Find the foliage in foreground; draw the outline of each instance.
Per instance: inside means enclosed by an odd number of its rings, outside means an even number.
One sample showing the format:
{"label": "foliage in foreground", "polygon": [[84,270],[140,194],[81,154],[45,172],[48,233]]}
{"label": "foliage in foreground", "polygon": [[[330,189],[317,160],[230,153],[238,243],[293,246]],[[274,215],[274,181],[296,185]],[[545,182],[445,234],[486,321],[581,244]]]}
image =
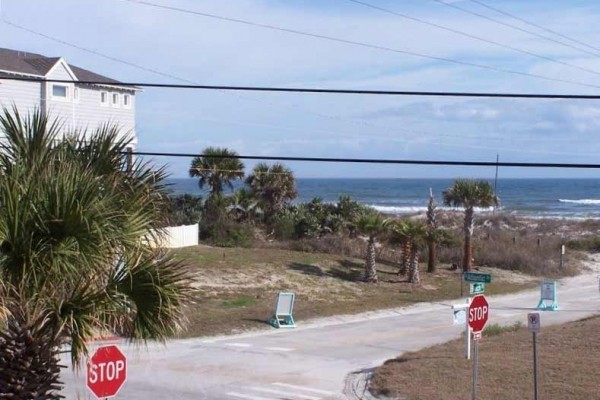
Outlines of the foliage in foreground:
{"label": "foliage in foreground", "polygon": [[114,332],[134,340],[163,339],[177,332],[184,321],[183,308],[190,300],[192,291],[187,274],[180,264],[169,258],[158,259],[156,251],[147,244],[157,240],[164,220],[166,193],[163,186],[164,170],[154,170],[139,160],[129,167],[123,155],[129,144],[114,127],[106,126],[90,134],[81,134],[59,142],[60,124],[37,112],[23,119],[18,112],[4,109],[0,119],[0,132],[6,137],[0,155],[0,376],[0,398],[25,399],[60,399],[58,352],[62,345],[69,345],[73,366],[78,366],[87,352],[86,343],[99,333]]}

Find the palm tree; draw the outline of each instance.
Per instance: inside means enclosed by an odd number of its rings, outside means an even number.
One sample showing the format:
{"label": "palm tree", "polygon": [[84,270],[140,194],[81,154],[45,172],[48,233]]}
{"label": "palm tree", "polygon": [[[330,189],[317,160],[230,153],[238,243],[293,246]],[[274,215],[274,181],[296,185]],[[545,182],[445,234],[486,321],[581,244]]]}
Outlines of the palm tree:
{"label": "palm tree", "polygon": [[433,192],[430,187],[430,196],[427,209],[426,218],[427,216],[428,238],[427,242],[428,248],[428,264],[427,273],[434,273],[436,269],[436,242],[434,233],[437,228],[435,198],[434,200]]}
{"label": "palm tree", "polygon": [[210,196],[222,195],[225,186],[233,190],[233,181],[244,178],[244,164],[239,160],[237,152],[225,148],[213,147],[209,147],[203,150],[203,155],[195,158],[192,160],[189,172],[190,177],[199,177],[198,183],[201,190],[207,185],[210,189]]}
{"label": "palm tree", "polygon": [[387,223],[380,215],[380,213],[372,212],[364,214],[357,219],[356,224],[357,230],[368,237],[366,255],[364,280],[367,282],[377,283],[378,279],[376,268],[376,239],[386,231]]}
{"label": "palm tree", "polygon": [[251,174],[246,178],[246,183],[251,189],[257,198],[261,201],[263,209],[265,213],[265,218],[269,220],[286,206],[290,201],[297,197],[296,182],[292,171],[280,163],[276,163],[269,167],[266,163],[259,163],[254,168]]}
{"label": "palm tree", "polygon": [[410,255],[410,264],[408,274],[408,282],[416,284],[420,283],[420,277],[419,258],[421,250],[427,242],[426,240],[427,234],[427,226],[421,222],[412,220],[407,220],[405,230],[407,237],[411,244]]}
{"label": "palm tree", "polygon": [[472,265],[472,246],[471,242],[474,228],[474,211],[475,207],[482,207],[486,208],[498,205],[499,201],[491,186],[487,181],[479,180],[457,179],[451,188],[443,192],[444,204],[455,207],[464,206],[464,234],[465,238],[464,245],[463,271],[470,272]]}
{"label": "palm tree", "polygon": [[111,331],[133,340],[164,339],[174,334],[184,323],[183,308],[191,299],[192,290],[189,277],[182,266],[168,257],[157,259],[158,250],[148,246],[145,239],[160,235],[167,198],[163,182],[166,174],[138,160],[128,169],[124,154],[130,140],[121,139],[117,129],[106,126],[87,136],[81,135],[62,142],[57,142],[60,124],[52,122],[38,111],[23,119],[18,112],[4,109],[0,119],[0,133],[5,136],[0,154],[0,351],[0,398],[21,399],[59,399],[61,387],[59,380],[59,352],[64,345],[69,345],[73,366],[78,367],[87,352],[86,343],[99,332]]}
{"label": "palm tree", "polygon": [[401,243],[403,248],[401,266],[398,273],[404,275],[408,272],[408,281],[411,283],[420,283],[420,279],[419,260],[420,252],[427,241],[427,227],[421,222],[409,219],[397,221],[390,225],[389,229],[391,233],[390,239],[395,243]]}
{"label": "palm tree", "polygon": [[262,214],[262,210],[259,206],[259,203],[252,192],[246,188],[240,188],[229,197],[229,205],[227,206],[227,210],[235,215],[236,220],[239,222],[250,220],[250,221],[254,220],[257,216]]}
{"label": "palm tree", "polygon": [[398,245],[402,248],[401,255],[399,262],[400,266],[397,275],[406,275],[409,269],[412,246],[407,230],[406,220],[390,220],[388,223],[388,239],[391,245]]}

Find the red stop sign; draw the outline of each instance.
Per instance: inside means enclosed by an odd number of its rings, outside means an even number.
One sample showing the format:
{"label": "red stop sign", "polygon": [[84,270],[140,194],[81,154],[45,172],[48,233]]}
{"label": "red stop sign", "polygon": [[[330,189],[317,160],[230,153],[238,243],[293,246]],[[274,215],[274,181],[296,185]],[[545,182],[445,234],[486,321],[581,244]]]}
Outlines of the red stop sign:
{"label": "red stop sign", "polygon": [[468,319],[469,325],[474,332],[481,332],[484,328],[488,320],[489,309],[489,305],[484,295],[477,295],[473,297],[469,307],[468,314]]}
{"label": "red stop sign", "polygon": [[127,365],[125,356],[115,344],[98,348],[88,361],[86,370],[86,384],[90,391],[98,398],[105,398],[115,396],[122,386],[126,379]]}

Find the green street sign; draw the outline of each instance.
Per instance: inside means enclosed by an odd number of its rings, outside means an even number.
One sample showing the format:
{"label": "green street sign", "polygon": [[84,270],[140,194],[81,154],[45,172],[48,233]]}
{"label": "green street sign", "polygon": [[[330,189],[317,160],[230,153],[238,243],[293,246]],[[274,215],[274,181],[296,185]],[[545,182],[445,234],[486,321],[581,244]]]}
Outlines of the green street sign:
{"label": "green street sign", "polygon": [[480,294],[484,293],[485,289],[485,283],[481,282],[477,282],[475,283],[470,283],[470,293],[471,295]]}
{"label": "green street sign", "polygon": [[471,282],[478,282],[491,283],[491,275],[489,274],[475,273],[465,272],[467,273],[463,273],[463,277],[464,281]]}

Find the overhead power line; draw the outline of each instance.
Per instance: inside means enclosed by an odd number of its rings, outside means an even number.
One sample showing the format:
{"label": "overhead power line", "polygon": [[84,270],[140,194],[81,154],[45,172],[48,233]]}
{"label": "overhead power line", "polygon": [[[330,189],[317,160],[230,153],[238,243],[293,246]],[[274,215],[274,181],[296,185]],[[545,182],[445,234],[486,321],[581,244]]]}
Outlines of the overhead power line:
{"label": "overhead power line", "polygon": [[[600,164],[555,163],[537,163],[515,162],[496,162],[474,161],[425,160],[384,159],[343,158],[319,157],[270,156],[238,155],[214,155],[212,154],[208,157],[215,158],[232,158],[252,160],[285,161],[317,162],[332,163],[352,163],[375,164],[394,164],[417,165],[435,165],[458,166],[520,167],[523,168],[564,168],[587,169],[600,169]],[[174,157],[183,157],[187,158],[198,157],[204,157],[204,154],[182,153],[152,152],[133,151],[132,155],[147,156]]]}
{"label": "overhead power line", "polygon": [[177,7],[164,5],[142,0],[119,0],[131,3],[188,14],[208,18],[225,21],[289,33],[324,40],[367,48],[412,56],[437,61],[439,61],[491,71],[516,75],[551,81],[566,83],[581,86],[598,88],[599,86],[590,84],[583,82],[551,77],[527,72],[513,70],[494,66],[449,58],[421,53],[374,44],[335,37],[288,28],[268,24],[264,24],[242,19],[234,18]]}
{"label": "overhead power line", "polygon": [[[489,5],[481,1],[477,0],[468,0],[481,6],[494,11],[501,14],[509,17],[536,28],[555,35],[579,44],[594,50],[600,52],[600,48],[589,44],[577,39],[575,39],[559,32],[545,27],[520,17],[497,8]],[[600,55],[599,53],[593,53],[596,55]]]}
{"label": "overhead power line", "polygon": [[590,51],[553,38],[537,33],[537,32],[522,28],[516,25],[505,22],[488,16],[448,2],[441,0],[431,0],[437,3],[460,11],[467,14],[475,16],[518,31],[529,34],[542,39],[573,49],[583,52],[589,55],[597,56],[600,55],[596,52],[590,52]]}
{"label": "overhead power line", "polygon": [[519,48],[475,35],[459,30],[428,21],[402,13],[359,0],[347,0],[347,1],[403,18],[440,29],[446,31],[462,36],[482,42],[490,44],[513,51],[533,57],[572,68],[600,76],[600,72],[566,62],[550,57]]}
{"label": "overhead power line", "polygon": [[[294,103],[288,104],[284,103],[280,99],[276,102],[261,98],[249,97],[238,92],[220,90],[219,93],[232,95],[246,101],[265,103],[273,106],[297,109],[306,114],[310,114],[325,119],[349,123],[362,127],[381,128],[392,130],[395,132],[403,132],[411,135],[411,137],[432,134],[429,132],[418,131],[413,129],[407,129],[396,126],[392,127],[379,124],[375,124],[361,119],[350,118],[345,118],[305,109]],[[141,65],[100,52],[41,32],[35,31],[9,21],[8,25],[51,41],[86,52],[99,57],[115,62],[183,82],[194,84],[200,84],[197,82]],[[434,142],[432,144],[457,147],[457,144]],[[486,149],[490,149],[490,147],[475,145],[469,145],[470,148]],[[413,139],[404,139],[409,143]],[[498,147],[494,147],[493,150],[498,150]],[[437,132],[436,136],[441,136]],[[458,136],[453,135],[454,139]],[[247,125],[246,122],[241,124]],[[464,138],[464,134],[460,136]],[[290,129],[289,127],[283,129]]]}
{"label": "overhead power line", "polygon": [[[279,87],[245,86],[211,85],[181,84],[154,83],[142,82],[130,82],[108,83],[100,81],[82,80],[78,80],[77,83],[87,85],[96,85],[128,87],[139,87],[184,89],[235,91],[274,92],[304,93],[369,95],[408,96],[465,97],[508,98],[541,99],[567,99],[596,100],[600,99],[600,95],[554,94],[518,93],[453,92],[437,91],[409,91],[375,90],[341,89],[311,88]],[[63,83],[73,83],[72,80],[36,78],[11,76],[12,77],[0,77],[0,79],[9,80],[23,81]]]}

